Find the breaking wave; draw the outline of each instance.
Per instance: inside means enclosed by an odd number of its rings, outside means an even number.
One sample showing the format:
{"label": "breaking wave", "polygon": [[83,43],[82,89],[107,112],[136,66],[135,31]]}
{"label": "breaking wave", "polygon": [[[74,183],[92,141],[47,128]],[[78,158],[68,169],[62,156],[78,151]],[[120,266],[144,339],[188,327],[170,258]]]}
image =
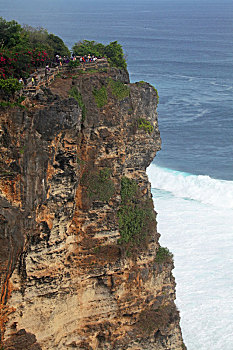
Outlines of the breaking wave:
{"label": "breaking wave", "polygon": [[224,208],[233,209],[233,181],[228,181],[224,180],[214,179],[206,175],[195,175],[166,168],[159,167],[152,163],[147,169],[147,173],[153,188],[161,189],[172,193],[174,196],[198,201],[202,203]]}

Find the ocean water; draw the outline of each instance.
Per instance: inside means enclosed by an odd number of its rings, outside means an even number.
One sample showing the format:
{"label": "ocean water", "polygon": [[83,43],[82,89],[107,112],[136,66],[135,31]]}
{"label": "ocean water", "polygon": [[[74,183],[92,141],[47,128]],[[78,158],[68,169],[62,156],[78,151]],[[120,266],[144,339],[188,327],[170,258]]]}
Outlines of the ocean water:
{"label": "ocean water", "polygon": [[159,124],[162,140],[162,148],[147,171],[152,185],[152,192],[158,217],[158,228],[161,235],[161,245],[166,246],[173,252],[175,264],[174,274],[177,282],[177,305],[181,314],[181,327],[188,350],[233,350],[233,344],[233,155],[233,4],[232,0],[91,0],[41,0],[37,2],[26,0],[0,0],[0,15],[8,20],[14,19],[22,24],[43,27],[60,36],[70,48],[76,42],[84,39],[100,41],[106,43],[116,40],[122,44],[126,53],[131,82],[143,80],[150,82],[159,90]]}

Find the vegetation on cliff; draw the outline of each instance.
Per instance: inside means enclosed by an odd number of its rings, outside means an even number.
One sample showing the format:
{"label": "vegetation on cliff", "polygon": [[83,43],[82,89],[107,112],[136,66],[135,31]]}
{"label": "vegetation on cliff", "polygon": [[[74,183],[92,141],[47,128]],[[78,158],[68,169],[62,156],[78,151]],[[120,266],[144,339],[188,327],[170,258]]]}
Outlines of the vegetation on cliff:
{"label": "vegetation on cliff", "polygon": [[91,55],[98,57],[107,57],[111,65],[120,68],[126,69],[128,67],[127,66],[122,47],[117,41],[111,42],[110,44],[106,45],[94,41],[82,40],[84,41],[77,42],[72,48],[73,53],[78,56]]}
{"label": "vegetation on cliff", "polygon": [[94,89],[93,92],[94,97],[97,105],[97,107],[102,108],[105,104],[106,106],[108,98],[107,95],[107,90],[105,86],[103,86],[99,89]]}
{"label": "vegetation on cliff", "polygon": [[122,100],[129,96],[130,90],[128,86],[123,83],[119,81],[116,81],[112,79],[109,79],[109,85],[112,91],[113,96],[115,96],[118,100]]}
{"label": "vegetation on cliff", "polygon": [[171,261],[173,259],[173,255],[169,250],[167,247],[159,247],[157,251],[155,261],[159,263],[165,262],[167,261]]}
{"label": "vegetation on cliff", "polygon": [[138,128],[140,129],[142,129],[146,132],[150,134],[153,130],[153,126],[149,121],[144,118],[139,118],[138,121]]}
{"label": "vegetation on cliff", "polygon": [[86,188],[86,192],[88,196],[91,200],[95,200],[105,202],[109,201],[110,199],[113,195],[115,191],[114,185],[113,182],[110,177],[111,177],[111,169],[107,168],[103,168],[98,171],[94,170],[92,170],[85,172],[84,173],[81,180],[81,184]]}
{"label": "vegetation on cliff", "polygon": [[118,213],[119,222],[119,226],[121,237],[119,243],[125,246],[128,253],[130,253],[136,248],[142,248],[147,246],[149,236],[152,228],[155,223],[155,218],[154,213],[153,206],[149,199],[145,200],[141,197],[140,189],[137,183],[132,179],[126,177],[122,177],[121,184],[121,204]]}
{"label": "vegetation on cliff", "polygon": [[84,121],[86,116],[86,107],[83,101],[81,93],[80,93],[76,87],[72,87],[69,92],[69,96],[74,98],[78,103],[80,107],[82,110],[82,121]]}
{"label": "vegetation on cliff", "polygon": [[120,101],[124,99],[129,96],[130,90],[128,86],[123,83],[119,81],[116,81],[111,78],[107,79],[108,83],[106,86],[104,85],[99,89],[94,88],[92,92],[94,96],[97,107],[100,108],[104,107],[108,102],[108,92],[111,92],[114,97],[118,100]]}
{"label": "vegetation on cliff", "polygon": [[13,20],[8,22],[0,16],[0,41],[1,45],[0,54],[0,78],[6,79],[11,77],[15,78],[26,77],[30,75],[34,70],[34,69],[45,65],[52,60],[56,54],[63,55],[70,55],[70,51],[64,43],[61,38],[53,34],[49,34],[47,30],[42,28],[34,28],[30,26],[22,26]]}
{"label": "vegetation on cliff", "polygon": [[[0,78],[6,79],[10,77],[19,78],[23,76],[26,77],[33,72],[34,69],[42,66],[54,59],[55,55],[57,54],[61,56],[70,56],[70,52],[68,48],[64,43],[62,39],[55,35],[50,33],[45,28],[34,28],[28,25],[22,26],[13,20],[8,22],[0,16],[0,42],[1,46],[0,55]],[[84,40],[75,44],[72,49],[74,54],[80,56],[89,55],[93,55],[97,57],[107,57],[111,65],[117,67],[126,69],[127,67],[122,47],[117,41],[112,42],[107,45],[93,41]]]}
{"label": "vegetation on cliff", "polygon": [[1,95],[7,94],[5,96],[12,95],[17,91],[19,91],[22,87],[18,80],[13,78],[8,78],[10,79],[0,79],[0,91]]}
{"label": "vegetation on cliff", "polygon": [[[79,59],[75,60],[69,60],[71,54],[68,48],[64,43],[62,39],[55,35],[50,33],[45,28],[36,28],[26,25],[22,26],[15,21],[7,21],[0,16],[0,93],[3,100],[8,100],[14,96],[15,92],[21,90],[23,84],[19,84],[19,78],[22,83],[33,73],[39,68],[44,67],[49,64],[51,66],[57,63],[56,55],[68,58],[69,64],[70,69],[78,67],[80,64]],[[93,41],[84,40],[77,43],[72,47],[73,55],[82,56],[94,55],[96,57],[106,57],[111,65],[120,68],[126,69],[127,67],[122,47],[117,41],[112,42],[107,45]],[[107,102],[107,92],[105,87],[99,91],[93,91],[98,107],[103,107]],[[112,92],[117,98],[121,99],[123,95],[129,94],[121,86],[111,83]],[[83,111],[83,120],[85,117],[85,107],[80,97],[76,93],[76,97]]]}

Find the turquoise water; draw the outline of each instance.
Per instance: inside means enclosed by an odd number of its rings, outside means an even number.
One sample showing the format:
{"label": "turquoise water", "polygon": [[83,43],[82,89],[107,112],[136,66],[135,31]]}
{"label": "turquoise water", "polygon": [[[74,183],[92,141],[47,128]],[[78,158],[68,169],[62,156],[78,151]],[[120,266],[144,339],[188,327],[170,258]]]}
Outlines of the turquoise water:
{"label": "turquoise water", "polygon": [[181,313],[181,323],[185,341],[189,350],[233,350],[233,336],[233,243],[233,208],[233,160],[233,98],[233,1],[185,0],[120,0],[116,1],[110,0],[50,0],[37,2],[26,0],[0,0],[0,15],[9,20],[14,18],[21,23],[45,27],[49,31],[61,36],[70,48],[76,42],[84,39],[100,41],[104,43],[117,40],[123,45],[127,58],[128,68],[132,82],[143,80],[150,82],[157,88],[160,96],[158,109],[160,130],[162,139],[162,149],[148,170],[156,209],[158,213],[158,227],[161,234],[161,244],[168,246],[175,256],[175,274],[177,285],[177,303]]}

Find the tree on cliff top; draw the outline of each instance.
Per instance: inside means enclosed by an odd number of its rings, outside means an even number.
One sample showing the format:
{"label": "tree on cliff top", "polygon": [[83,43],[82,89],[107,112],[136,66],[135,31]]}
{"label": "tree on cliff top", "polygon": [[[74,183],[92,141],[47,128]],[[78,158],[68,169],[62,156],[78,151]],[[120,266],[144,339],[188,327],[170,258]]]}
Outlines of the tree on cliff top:
{"label": "tree on cliff top", "polygon": [[82,40],[84,41],[77,42],[72,48],[73,53],[78,56],[93,55],[97,57],[107,57],[111,65],[119,68],[123,68],[126,69],[127,67],[126,61],[124,55],[122,47],[117,41],[111,42],[110,44],[106,45],[94,41]]}
{"label": "tree on cliff top", "polygon": [[23,27],[15,21],[8,22],[0,16],[0,79],[27,77],[36,69],[34,68],[43,67],[55,58],[53,57],[57,54],[64,56],[70,55],[70,52],[60,37],[53,34],[49,34],[46,29],[40,28],[35,28],[28,26]]}
{"label": "tree on cliff top", "polygon": [[69,56],[70,52],[67,46],[66,46],[61,38],[53,34],[49,34],[47,30],[43,28],[34,28],[30,26],[26,25],[23,28],[23,33],[26,37],[30,48],[37,49],[39,48],[45,50],[52,59],[56,54],[58,54],[62,56]]}
{"label": "tree on cliff top", "polygon": [[19,44],[23,41],[22,31],[22,27],[15,21],[13,20],[8,22],[0,16],[0,48],[10,48],[14,47]]}

